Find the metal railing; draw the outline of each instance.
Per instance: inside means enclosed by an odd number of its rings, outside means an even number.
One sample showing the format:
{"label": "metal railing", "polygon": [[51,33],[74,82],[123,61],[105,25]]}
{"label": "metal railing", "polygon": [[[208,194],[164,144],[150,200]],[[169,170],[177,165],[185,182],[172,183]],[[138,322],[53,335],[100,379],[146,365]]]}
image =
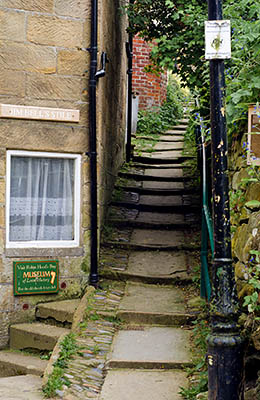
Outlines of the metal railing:
{"label": "metal railing", "polygon": [[[211,292],[211,287],[209,269],[208,264],[209,248],[208,243],[210,243],[211,255],[213,255],[214,251],[213,229],[213,225],[209,205],[209,198],[208,194],[209,190],[208,164],[208,160],[206,148],[206,139],[203,128],[201,124],[201,119],[199,115],[198,116],[200,124],[196,126],[196,140],[198,151],[199,164],[200,168],[201,184],[202,210],[201,237],[201,253],[200,257],[201,261],[200,292],[201,297],[210,300]],[[196,102],[198,107],[198,99]]]}

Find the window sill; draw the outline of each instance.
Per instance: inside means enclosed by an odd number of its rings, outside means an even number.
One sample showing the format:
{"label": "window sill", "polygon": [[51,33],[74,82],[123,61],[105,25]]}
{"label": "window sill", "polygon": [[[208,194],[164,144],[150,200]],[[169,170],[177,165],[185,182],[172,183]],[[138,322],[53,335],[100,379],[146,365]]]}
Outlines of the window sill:
{"label": "window sill", "polygon": [[48,257],[53,257],[53,258],[69,256],[73,257],[77,257],[83,256],[83,248],[81,247],[77,247],[73,248],[67,247],[69,248],[9,248],[5,250],[5,256],[10,258],[43,257],[41,258]]}

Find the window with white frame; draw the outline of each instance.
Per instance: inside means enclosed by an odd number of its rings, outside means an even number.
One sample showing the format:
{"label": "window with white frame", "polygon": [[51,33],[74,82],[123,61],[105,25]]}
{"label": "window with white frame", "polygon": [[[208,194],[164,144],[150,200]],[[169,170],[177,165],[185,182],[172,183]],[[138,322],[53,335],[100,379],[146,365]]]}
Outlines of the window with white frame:
{"label": "window with white frame", "polygon": [[42,152],[16,151],[9,150],[7,154],[6,225],[6,247],[58,247],[79,246],[80,195],[80,155]]}

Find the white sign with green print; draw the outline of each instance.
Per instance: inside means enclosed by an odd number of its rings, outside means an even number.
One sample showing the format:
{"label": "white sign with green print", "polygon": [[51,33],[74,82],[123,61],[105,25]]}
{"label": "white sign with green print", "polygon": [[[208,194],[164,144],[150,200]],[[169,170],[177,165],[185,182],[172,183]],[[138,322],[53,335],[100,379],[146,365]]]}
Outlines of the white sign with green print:
{"label": "white sign with green print", "polygon": [[230,20],[213,20],[211,21],[205,21],[205,57],[207,60],[222,59],[227,59],[231,58],[231,37]]}

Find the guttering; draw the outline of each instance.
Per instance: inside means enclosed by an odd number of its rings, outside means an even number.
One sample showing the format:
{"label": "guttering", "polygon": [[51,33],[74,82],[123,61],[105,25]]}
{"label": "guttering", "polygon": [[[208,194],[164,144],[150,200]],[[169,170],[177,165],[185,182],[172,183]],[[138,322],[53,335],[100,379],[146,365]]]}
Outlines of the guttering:
{"label": "guttering", "polygon": [[[132,122],[132,86],[133,64],[133,35],[130,31],[129,34],[128,41],[126,44],[126,49],[128,60],[128,68],[127,72],[128,76],[128,95],[127,93],[128,98],[127,119],[127,129],[126,150],[126,162],[129,162],[131,157],[131,144]],[[130,4],[134,4],[134,0],[130,0]],[[131,25],[128,26],[131,28]]]}
{"label": "guttering", "polygon": [[92,0],[91,21],[91,46],[89,50],[91,59],[90,62],[89,95],[89,151],[87,154],[90,158],[90,172],[91,204],[91,238],[90,242],[91,252],[89,284],[97,288],[99,279],[98,272],[98,258],[97,221],[97,166],[96,131],[96,95],[97,79],[96,75],[97,71],[97,54],[98,50],[97,46],[98,24],[98,0]]}

